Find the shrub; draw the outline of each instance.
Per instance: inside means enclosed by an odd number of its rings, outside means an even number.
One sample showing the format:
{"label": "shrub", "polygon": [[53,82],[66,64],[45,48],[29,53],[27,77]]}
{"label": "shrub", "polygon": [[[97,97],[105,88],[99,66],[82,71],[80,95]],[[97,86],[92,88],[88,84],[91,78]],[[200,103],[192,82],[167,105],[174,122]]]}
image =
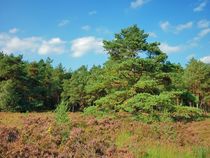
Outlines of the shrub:
{"label": "shrub", "polygon": [[57,107],[55,111],[55,119],[58,124],[69,124],[70,122],[70,120],[68,116],[68,109],[67,104],[66,104],[63,102],[61,102]]}
{"label": "shrub", "polygon": [[197,108],[184,106],[175,106],[175,111],[173,112],[171,117],[176,121],[186,121],[201,120],[203,119],[204,115],[202,110]]}
{"label": "shrub", "polygon": [[142,112],[151,113],[154,111],[170,111],[173,109],[172,102],[169,95],[165,94],[156,95],[152,95],[148,93],[142,93],[138,94],[124,102],[121,106],[121,108],[128,112],[135,113]]}
{"label": "shrub", "polygon": [[142,77],[141,78],[134,86],[135,91],[139,93],[139,92],[144,93],[157,94],[159,93],[157,81],[153,79],[149,78],[151,77],[144,77],[146,76]]}
{"label": "shrub", "polygon": [[105,110],[112,111],[110,110],[114,111],[117,110],[117,106],[123,103],[129,96],[128,97],[128,92],[126,91],[117,91],[115,92],[110,94],[104,97],[100,98],[100,99],[95,101],[95,104],[102,109]]}
{"label": "shrub", "polygon": [[[70,120],[68,114],[68,108],[67,104],[66,104],[63,102],[61,102],[57,107],[55,111],[55,119],[56,123],[54,128],[52,130],[61,136],[61,142],[62,144],[66,142],[69,136],[70,130],[71,129]],[[51,130],[50,128],[49,131]]]}
{"label": "shrub", "polygon": [[85,115],[94,115],[92,116],[102,115],[105,113],[103,112],[98,110],[97,106],[92,106],[88,107],[83,109],[85,110],[83,110]]}
{"label": "shrub", "polygon": [[149,124],[156,122],[159,122],[160,120],[158,115],[154,113],[149,113],[151,114],[146,113],[142,113],[140,114],[134,115],[133,119],[139,121]]}
{"label": "shrub", "polygon": [[101,110],[99,107],[95,106],[89,106],[91,107],[84,108],[83,113],[84,111],[85,116],[86,115],[94,116],[99,118],[106,117],[114,117],[114,114],[109,111],[105,110]]}
{"label": "shrub", "polygon": [[0,111],[15,111],[19,109],[20,108],[18,104],[18,103],[20,100],[20,99],[17,92],[16,91],[15,87],[16,85],[14,81],[12,80],[7,80],[5,81],[1,81],[0,84]]}

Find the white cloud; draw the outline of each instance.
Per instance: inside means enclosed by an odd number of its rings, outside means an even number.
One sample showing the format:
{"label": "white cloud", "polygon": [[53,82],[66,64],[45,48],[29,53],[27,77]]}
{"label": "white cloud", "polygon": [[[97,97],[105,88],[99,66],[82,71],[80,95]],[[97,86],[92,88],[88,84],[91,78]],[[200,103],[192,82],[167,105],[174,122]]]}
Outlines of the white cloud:
{"label": "white cloud", "polygon": [[189,22],[188,22],[184,24],[180,24],[175,27],[175,32],[177,32],[177,33],[186,29],[188,29],[192,28],[193,24],[193,22],[191,21]]}
{"label": "white cloud", "polygon": [[201,58],[200,57],[200,61],[202,61],[202,62],[210,64],[210,56],[206,56]]}
{"label": "white cloud", "polygon": [[43,41],[39,49],[38,48],[38,53],[42,55],[50,54],[51,53],[56,54],[60,54],[64,52],[65,50],[65,41],[63,41],[59,38],[53,38],[47,41]]}
{"label": "white cloud", "polygon": [[41,39],[38,37],[32,37],[22,38],[15,36],[11,36],[5,33],[1,33],[0,38],[0,50],[3,51],[8,54],[18,52],[35,52],[40,44],[41,43]]}
{"label": "white cloud", "polygon": [[210,24],[210,21],[209,21],[205,19],[201,20],[197,22],[197,27],[200,28],[208,28]]}
{"label": "white cloud", "polygon": [[162,21],[164,22],[160,22],[160,26],[163,31],[169,31],[174,33],[178,33],[184,30],[192,28],[193,24],[193,23],[194,22],[190,21],[186,23],[175,25],[171,25],[169,21]]}
{"label": "white cloud", "polygon": [[44,55],[52,53],[57,54],[63,53],[65,50],[65,42],[60,39],[61,38],[52,38],[48,40],[46,40],[41,37],[37,37],[35,36],[23,38],[9,34],[5,33],[0,33],[0,51],[3,51],[8,54],[20,52],[21,53],[37,53],[41,55]]}
{"label": "white cloud", "polygon": [[157,34],[153,32],[148,32],[149,36],[155,38],[157,37]]}
{"label": "white cloud", "polygon": [[13,28],[9,30],[9,33],[15,34],[16,33],[20,30],[16,28]]}
{"label": "white cloud", "polygon": [[162,52],[163,50],[163,52],[168,54],[173,53],[179,52],[181,50],[181,46],[172,46],[166,43],[161,43],[161,45],[159,47]]}
{"label": "white cloud", "polygon": [[91,28],[91,26],[87,25],[85,25],[80,28],[85,31],[89,31]]}
{"label": "white cloud", "polygon": [[163,31],[165,31],[169,30],[170,26],[170,23],[167,21],[163,21],[165,22],[160,22],[160,26]]}
{"label": "white cloud", "polygon": [[201,37],[203,37],[210,33],[210,28],[205,28],[207,29],[203,29],[198,35]]}
{"label": "white cloud", "polygon": [[210,33],[210,28],[206,28],[202,30],[197,34],[197,36],[193,38],[193,41],[198,41],[205,37],[206,36]]}
{"label": "white cloud", "polygon": [[205,0],[199,4],[198,3],[198,7],[197,5],[193,10],[194,12],[198,12],[203,11],[203,10],[207,4],[208,0]]}
{"label": "white cloud", "polygon": [[148,2],[150,1],[148,0],[135,0],[130,3],[130,7],[134,9],[142,6]]}
{"label": "white cloud", "polygon": [[80,57],[88,53],[101,53],[105,52],[103,50],[103,46],[102,39],[94,37],[95,36],[86,36],[88,37],[84,37],[78,38],[72,41],[71,44],[72,44],[71,47],[72,56],[76,58]]}
{"label": "white cloud", "polygon": [[97,11],[95,10],[93,10],[87,13],[90,15],[94,15],[97,14]]}
{"label": "white cloud", "polygon": [[67,19],[63,19],[65,20],[60,21],[58,25],[60,27],[62,27],[68,25],[70,21]]}

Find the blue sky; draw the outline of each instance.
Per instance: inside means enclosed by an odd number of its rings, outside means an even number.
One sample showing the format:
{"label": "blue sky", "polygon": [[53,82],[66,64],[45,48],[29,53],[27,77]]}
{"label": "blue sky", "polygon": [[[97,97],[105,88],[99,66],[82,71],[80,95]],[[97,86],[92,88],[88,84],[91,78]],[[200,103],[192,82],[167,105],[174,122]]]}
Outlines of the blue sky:
{"label": "blue sky", "polygon": [[66,68],[74,70],[83,65],[87,65],[90,67],[94,64],[102,64],[107,60],[107,56],[102,47],[102,39],[112,39],[114,34],[120,31],[120,29],[136,24],[150,34],[148,41],[152,42],[156,41],[161,42],[160,48],[169,55],[169,60],[173,62],[185,65],[190,58],[194,57],[206,63],[210,63],[210,0],[172,0],[168,1],[164,0],[105,0],[103,1],[95,0],[8,0],[0,0],[0,50],[8,54],[23,54],[25,60],[31,61],[49,57],[53,59],[55,65],[61,62]]}

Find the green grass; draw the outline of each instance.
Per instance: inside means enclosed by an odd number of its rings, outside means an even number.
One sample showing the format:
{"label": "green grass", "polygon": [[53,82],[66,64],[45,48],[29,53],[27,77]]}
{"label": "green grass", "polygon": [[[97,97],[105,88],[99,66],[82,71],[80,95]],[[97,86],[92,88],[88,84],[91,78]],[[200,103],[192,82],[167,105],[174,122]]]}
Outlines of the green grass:
{"label": "green grass", "polygon": [[208,158],[209,154],[209,149],[202,147],[198,147],[193,151],[187,149],[183,150],[172,146],[162,145],[157,145],[159,146],[150,147],[150,149],[148,149],[143,157],[144,158]]}
{"label": "green grass", "polygon": [[116,138],[115,143],[118,148],[120,148],[127,144],[130,144],[128,143],[132,135],[131,132],[126,131],[122,131],[122,132],[118,134]]}
{"label": "green grass", "polygon": [[196,156],[196,158],[205,158],[210,157],[210,147],[208,148],[200,147],[198,147],[194,149],[194,152]]}
{"label": "green grass", "polygon": [[157,147],[152,147],[149,149],[147,151],[144,157],[145,158],[193,158],[193,156],[191,152],[185,151],[179,151],[176,149],[172,147],[162,146],[155,146]]}

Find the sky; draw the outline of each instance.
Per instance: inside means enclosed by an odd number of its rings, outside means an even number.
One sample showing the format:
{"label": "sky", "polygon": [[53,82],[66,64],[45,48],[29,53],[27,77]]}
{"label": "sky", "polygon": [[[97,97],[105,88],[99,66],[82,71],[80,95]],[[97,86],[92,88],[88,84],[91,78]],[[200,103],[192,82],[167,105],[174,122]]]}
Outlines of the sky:
{"label": "sky", "polygon": [[103,48],[102,40],[110,40],[114,38],[114,33],[119,33],[121,29],[135,24],[149,34],[148,42],[161,42],[160,49],[168,55],[168,60],[174,63],[179,63],[184,66],[193,57],[206,63],[210,63],[210,0],[171,0],[169,1],[163,0],[75,0],[0,0],[0,50],[7,54],[23,55],[24,60],[35,61],[49,57],[53,60],[53,65],[57,65],[61,62],[66,69],[74,70],[83,65],[89,66],[102,64],[107,60],[108,56]]}

